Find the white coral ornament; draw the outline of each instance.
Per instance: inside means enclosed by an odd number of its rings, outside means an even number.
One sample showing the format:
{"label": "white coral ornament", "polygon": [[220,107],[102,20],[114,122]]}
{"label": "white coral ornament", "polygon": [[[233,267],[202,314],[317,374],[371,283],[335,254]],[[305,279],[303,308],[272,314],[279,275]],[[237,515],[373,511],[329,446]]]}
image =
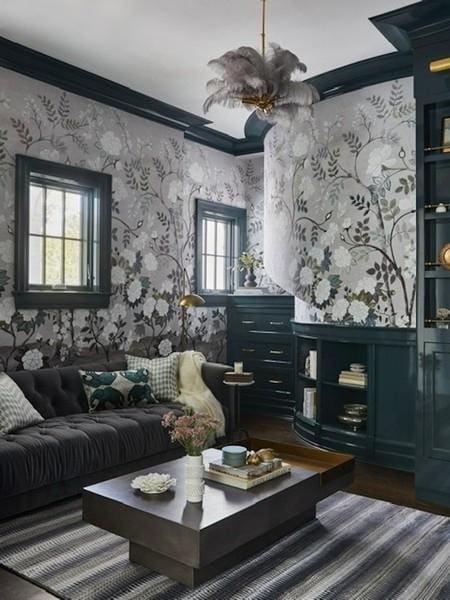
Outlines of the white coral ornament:
{"label": "white coral ornament", "polygon": [[133,479],[130,485],[133,489],[137,489],[146,494],[157,494],[165,492],[171,487],[175,487],[177,480],[167,473],[159,474],[161,473],[150,473],[147,475],[139,476]]}

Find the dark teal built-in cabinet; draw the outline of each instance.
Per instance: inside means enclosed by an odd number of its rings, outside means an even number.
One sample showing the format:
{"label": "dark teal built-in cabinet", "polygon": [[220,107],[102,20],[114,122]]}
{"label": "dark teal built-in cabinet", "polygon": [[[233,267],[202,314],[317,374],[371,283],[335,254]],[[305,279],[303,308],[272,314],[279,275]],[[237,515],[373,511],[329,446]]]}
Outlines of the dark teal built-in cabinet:
{"label": "dark teal built-in cabinet", "polygon": [[228,339],[227,362],[244,361],[244,369],[254,373],[255,385],[241,389],[241,407],[243,412],[270,414],[292,417],[294,410],[294,349],[291,322],[294,315],[294,297],[285,295],[241,295],[237,294],[228,297],[227,309],[228,321],[227,335]]}
{"label": "dark teal built-in cabinet", "polygon": [[[445,244],[450,243],[450,165],[449,138],[443,139],[443,120],[450,117],[450,2],[442,0],[427,0],[378,17],[375,24],[397,48],[411,52],[414,66],[414,85],[416,101],[417,183],[417,346],[418,386],[416,420],[416,460],[415,473],[417,498],[450,506],[450,317],[442,309],[450,309],[450,271],[441,265],[440,252]],[[436,212],[437,203],[443,203],[448,211]]]}
{"label": "dark teal built-in cabinet", "polygon": [[[295,341],[294,364],[296,380],[295,392],[296,402],[294,421],[294,429],[303,439],[326,448],[352,453],[362,461],[408,471],[414,471],[415,443],[416,353],[416,333],[414,329],[352,327],[323,324],[305,324],[293,322],[293,328]],[[354,431],[348,426],[339,422],[338,415],[343,413],[344,404],[356,404],[367,405],[367,423],[360,430]],[[363,363],[366,367],[368,386],[364,389],[338,383],[341,370],[348,370],[351,363]],[[313,420],[303,414],[304,388],[316,388],[316,414]],[[305,361],[311,349],[317,351],[317,377],[313,379],[305,373]]]}

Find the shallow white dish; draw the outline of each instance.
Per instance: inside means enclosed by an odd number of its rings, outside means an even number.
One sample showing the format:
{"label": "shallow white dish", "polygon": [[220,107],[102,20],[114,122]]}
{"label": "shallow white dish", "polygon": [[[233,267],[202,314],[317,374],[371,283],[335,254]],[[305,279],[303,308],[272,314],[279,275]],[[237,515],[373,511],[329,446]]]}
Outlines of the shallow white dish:
{"label": "shallow white dish", "polygon": [[158,494],[166,492],[171,487],[176,485],[176,479],[169,474],[151,473],[147,475],[139,476],[132,480],[131,487],[140,491],[146,494]]}

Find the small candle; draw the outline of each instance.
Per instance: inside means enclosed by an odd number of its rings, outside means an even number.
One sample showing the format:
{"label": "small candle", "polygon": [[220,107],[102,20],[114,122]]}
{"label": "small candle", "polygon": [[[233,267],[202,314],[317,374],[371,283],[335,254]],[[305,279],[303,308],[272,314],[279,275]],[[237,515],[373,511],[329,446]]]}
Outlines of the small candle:
{"label": "small candle", "polygon": [[243,362],[234,362],[234,372],[237,373],[243,373]]}

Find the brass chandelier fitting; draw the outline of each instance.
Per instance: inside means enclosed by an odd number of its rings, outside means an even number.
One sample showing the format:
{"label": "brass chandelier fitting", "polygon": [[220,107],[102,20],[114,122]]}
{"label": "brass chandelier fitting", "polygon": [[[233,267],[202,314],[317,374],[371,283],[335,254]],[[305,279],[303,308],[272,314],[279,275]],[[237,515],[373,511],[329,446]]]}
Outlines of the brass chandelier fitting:
{"label": "brass chandelier fitting", "polygon": [[262,8],[261,19],[261,51],[248,46],[243,46],[227,52],[217,59],[211,60],[208,64],[219,76],[207,82],[207,90],[210,94],[204,102],[204,111],[208,112],[212,105],[220,105],[231,108],[244,106],[250,110],[255,110],[259,118],[274,123],[289,124],[293,121],[303,120],[311,114],[311,106],[321,98],[315,87],[293,77],[306,71],[306,67],[295,54],[273,43],[266,47],[266,0],[260,0]]}

